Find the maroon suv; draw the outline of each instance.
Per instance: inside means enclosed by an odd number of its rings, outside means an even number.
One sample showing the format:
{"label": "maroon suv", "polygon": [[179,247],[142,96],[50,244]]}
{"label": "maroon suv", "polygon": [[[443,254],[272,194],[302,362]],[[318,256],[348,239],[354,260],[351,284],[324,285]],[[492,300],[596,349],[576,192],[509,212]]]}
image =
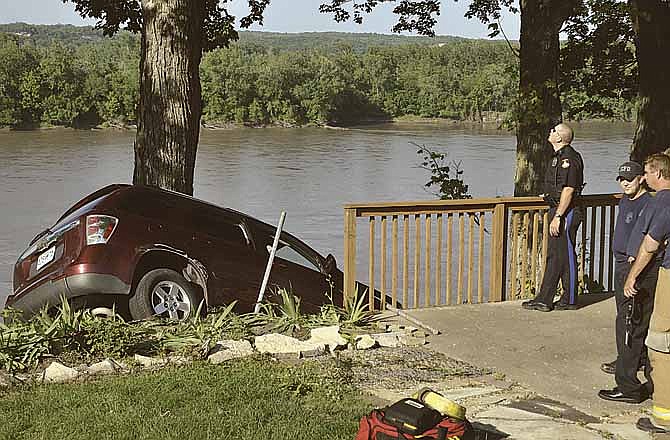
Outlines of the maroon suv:
{"label": "maroon suv", "polygon": [[[54,226],[37,235],[15,263],[12,294],[7,298],[7,306],[22,310],[26,318],[45,306],[59,305],[62,294],[77,304],[108,307],[114,304],[136,320],[158,315],[174,318],[184,318],[194,312],[203,298],[207,306],[224,305],[236,300],[238,312],[251,311],[259,292],[275,233],[275,227],[236,211],[216,206],[179,193],[143,186],[115,184],[101,189],[81,200],[64,213]],[[342,304],[342,272],[337,269],[332,254],[325,258],[294,236],[282,232],[268,283],[269,291],[284,287],[300,298],[304,311],[314,311],[331,296],[335,304]]]}

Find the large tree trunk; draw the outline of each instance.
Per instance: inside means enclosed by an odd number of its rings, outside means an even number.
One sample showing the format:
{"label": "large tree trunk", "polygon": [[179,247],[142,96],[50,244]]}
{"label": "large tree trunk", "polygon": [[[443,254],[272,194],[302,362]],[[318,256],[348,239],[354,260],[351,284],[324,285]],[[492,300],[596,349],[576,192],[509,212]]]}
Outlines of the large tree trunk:
{"label": "large tree trunk", "polygon": [[198,0],[142,0],[143,21],[141,47],[140,84],[140,97],[137,134],[135,144],[135,163],[133,183],[160,187],[192,195],[194,172],[202,104],[199,68],[202,52],[203,4]]}
{"label": "large tree trunk", "polygon": [[668,58],[670,54],[670,2],[666,0],[629,0],[634,28],[636,35],[636,52],[639,74],[639,105],[637,117],[637,127],[631,149],[631,160],[643,161],[650,154],[662,151],[670,146],[670,62]]}
{"label": "large tree trunk", "polygon": [[559,32],[562,25],[572,12],[574,7],[574,0],[520,0],[521,18],[520,45],[520,74],[518,112],[516,169],[514,195],[519,196],[536,195],[543,192],[542,183],[547,161],[551,148],[547,140],[550,128],[562,120],[558,86],[559,60],[560,49],[559,44]]}

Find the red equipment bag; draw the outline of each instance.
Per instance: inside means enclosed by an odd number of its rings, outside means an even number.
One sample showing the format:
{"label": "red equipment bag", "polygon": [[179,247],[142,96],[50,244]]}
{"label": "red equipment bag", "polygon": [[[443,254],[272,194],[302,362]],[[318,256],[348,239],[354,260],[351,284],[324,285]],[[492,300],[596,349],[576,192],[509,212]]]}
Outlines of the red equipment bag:
{"label": "red equipment bag", "polygon": [[404,432],[397,427],[390,424],[384,421],[384,410],[375,409],[368,415],[361,418],[358,432],[354,440],[449,440],[475,440],[475,434],[471,424],[466,420],[460,420],[448,417],[444,417],[434,426],[419,434],[414,435]]}

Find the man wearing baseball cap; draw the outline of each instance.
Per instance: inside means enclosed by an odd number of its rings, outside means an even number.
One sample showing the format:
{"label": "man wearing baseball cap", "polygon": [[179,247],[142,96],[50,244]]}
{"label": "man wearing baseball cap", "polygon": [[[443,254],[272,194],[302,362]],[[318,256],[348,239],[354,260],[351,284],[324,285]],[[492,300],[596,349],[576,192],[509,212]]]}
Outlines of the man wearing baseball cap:
{"label": "man wearing baseball cap", "polygon": [[[647,265],[642,275],[637,278],[640,291],[634,298],[625,297],[623,289],[624,284],[643,238],[644,211],[652,197],[646,190],[644,183],[644,170],[638,162],[627,162],[619,166],[617,179],[624,194],[620,201],[612,245],[612,249],[615,259],[614,285],[617,311],[615,329],[617,353],[617,359],[613,362],[602,364],[601,369],[605,372],[615,375],[616,387],[610,390],[600,390],[598,396],[606,400],[637,404],[647,399],[652,391],[646,352],[645,339],[649,325],[654,299],[654,294],[660,263],[658,258]],[[637,379],[637,372],[641,365],[645,365],[646,387]]]}

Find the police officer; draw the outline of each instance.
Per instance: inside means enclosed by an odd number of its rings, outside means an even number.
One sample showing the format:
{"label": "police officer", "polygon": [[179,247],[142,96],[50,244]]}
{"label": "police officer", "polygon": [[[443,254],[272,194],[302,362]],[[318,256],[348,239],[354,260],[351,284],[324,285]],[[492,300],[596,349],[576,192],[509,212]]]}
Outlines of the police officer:
{"label": "police officer", "polygon": [[[578,283],[575,244],[576,233],[583,216],[580,208],[575,206],[583,187],[583,172],[584,166],[582,157],[571,145],[573,138],[573,131],[568,125],[561,123],[551,129],[548,139],[554,150],[549,166],[545,174],[545,200],[550,204],[549,217],[551,222],[549,226],[550,235],[548,245],[546,264],[542,285],[536,298],[522,303],[522,308],[546,312],[554,310],[575,309]],[[557,289],[559,278],[562,282],[563,292],[560,300],[554,304],[553,299]]]}
{"label": "police officer", "polygon": [[[651,432],[670,432],[670,260],[670,252],[665,252],[658,275],[658,280],[655,291],[654,304],[646,340],[653,384],[653,389],[651,418],[640,418],[636,425],[640,429]],[[636,297],[640,292],[637,283],[643,271],[658,252],[662,252],[670,236],[670,157],[664,154],[654,154],[645,160],[644,171],[647,184],[658,192],[649,205],[654,204],[654,212],[645,228],[645,235],[634,263],[624,284],[624,296],[631,298]]]}
{"label": "police officer", "polygon": [[[612,244],[612,249],[615,259],[614,285],[617,310],[615,329],[617,353],[616,361],[601,365],[602,371],[615,374],[616,388],[599,391],[598,396],[603,399],[627,403],[640,403],[648,398],[651,391],[650,371],[646,359],[646,348],[644,343],[653,306],[654,294],[660,262],[658,255],[637,278],[639,291],[634,300],[625,296],[623,291],[624,283],[644,237],[645,226],[653,214],[653,199],[644,186],[643,166],[635,162],[626,162],[620,166],[617,179],[624,193],[619,203],[618,211]],[[642,385],[637,376],[639,365],[646,365],[645,372],[648,388]]]}

